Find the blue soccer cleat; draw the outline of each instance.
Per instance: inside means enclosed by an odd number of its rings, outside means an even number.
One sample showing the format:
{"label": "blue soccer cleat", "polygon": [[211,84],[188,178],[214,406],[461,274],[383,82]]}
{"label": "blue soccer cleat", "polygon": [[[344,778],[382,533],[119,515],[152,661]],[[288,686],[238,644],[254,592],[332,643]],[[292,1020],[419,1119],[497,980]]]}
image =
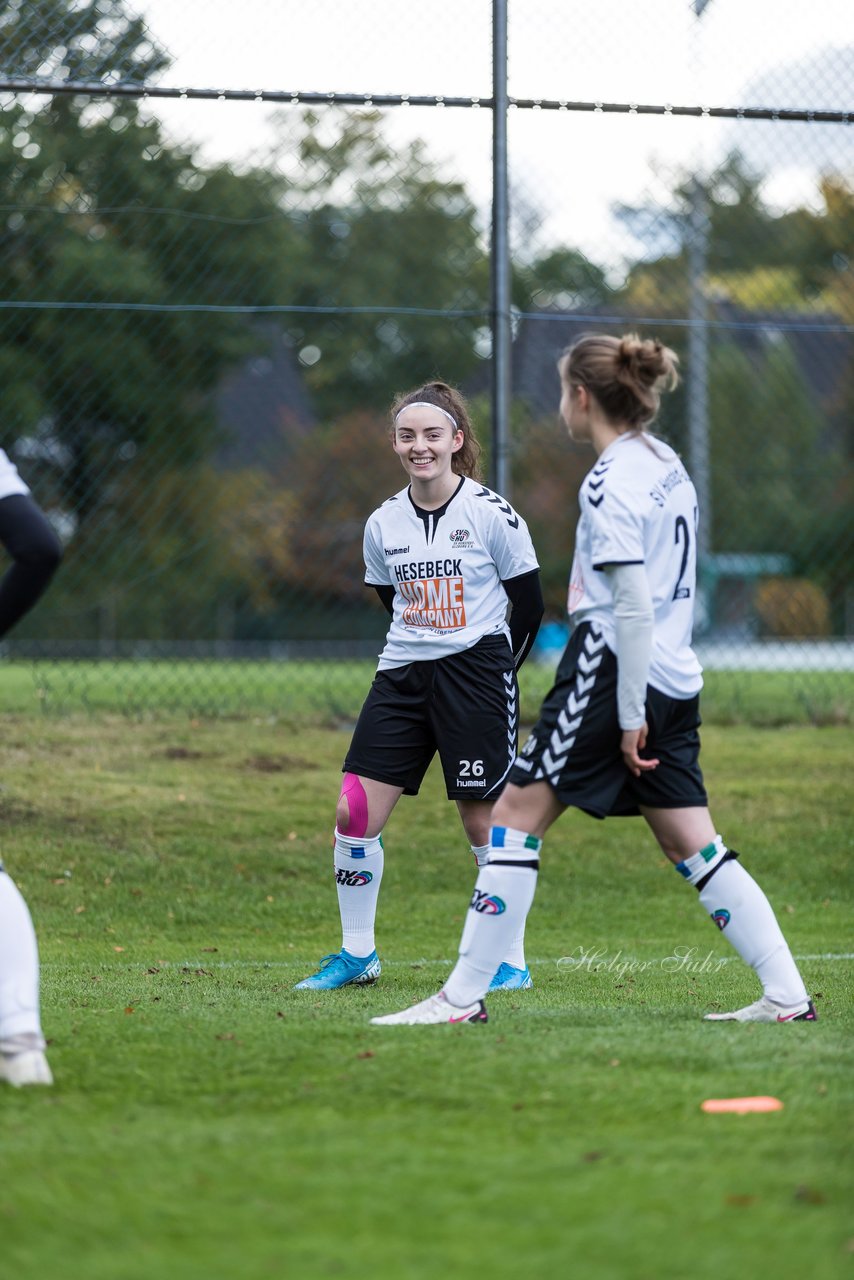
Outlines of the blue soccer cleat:
{"label": "blue soccer cleat", "polygon": [[526,990],[531,988],[533,984],[529,969],[526,965],[525,969],[514,967],[504,961],[499,967],[490,984],[488,991],[507,990]]}
{"label": "blue soccer cleat", "polygon": [[323,958],[318,971],[295,985],[294,989],[329,990],[336,989],[349,985],[366,985],[374,983],[381,974],[381,965],[375,949],[370,955],[362,958],[353,956],[343,949],[338,953],[331,953]]}

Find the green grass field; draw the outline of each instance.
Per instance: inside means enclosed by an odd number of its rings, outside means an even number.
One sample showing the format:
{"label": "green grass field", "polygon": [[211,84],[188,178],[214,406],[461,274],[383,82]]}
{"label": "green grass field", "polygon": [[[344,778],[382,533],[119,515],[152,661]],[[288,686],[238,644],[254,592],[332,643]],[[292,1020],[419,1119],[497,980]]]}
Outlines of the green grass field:
{"label": "green grass field", "polygon": [[[436,990],[455,951],[474,872],[459,824],[432,771],[418,800],[403,800],[388,826],[379,937],[385,969],[379,985],[324,996],[291,989],[339,941],[329,842],[347,732],[261,716],[229,720],[17,713],[1,717],[0,826],[3,856],[31,903],[42,949],[44,1021],[56,1083],[52,1090],[0,1091],[0,1225],[5,1274],[20,1280],[261,1280],[266,1277],[495,1278],[570,1274],[582,1280],[718,1280],[719,1276],[831,1280],[849,1273],[854,1249],[850,1155],[852,1096],[851,825],[845,790],[850,747],[842,727],[706,727],[704,763],[719,828],[768,890],[815,997],[820,1022],[785,1026],[703,1024],[701,1013],[753,1000],[755,983],[636,821],[600,823],[569,813],[549,836],[528,938],[535,989],[493,996],[486,1027],[372,1028],[367,1019]],[[699,1110],[704,1098],[771,1093],[786,1104],[775,1115],[711,1116]]]}
{"label": "green grass field", "polygon": [[[137,718],[165,712],[218,716],[271,713],[327,725],[355,719],[376,665],[370,661],[135,661],[106,659],[101,661],[17,661],[3,663],[1,687],[4,711],[61,713],[118,711]],[[854,718],[854,672],[810,670],[808,665],[801,671],[779,672],[710,671],[705,674],[703,712],[706,723],[760,725],[770,727],[793,724],[850,724]],[[520,689],[523,718],[533,721],[549,688],[555,664],[527,663],[520,672]],[[809,663],[809,649],[804,648],[805,663]]]}

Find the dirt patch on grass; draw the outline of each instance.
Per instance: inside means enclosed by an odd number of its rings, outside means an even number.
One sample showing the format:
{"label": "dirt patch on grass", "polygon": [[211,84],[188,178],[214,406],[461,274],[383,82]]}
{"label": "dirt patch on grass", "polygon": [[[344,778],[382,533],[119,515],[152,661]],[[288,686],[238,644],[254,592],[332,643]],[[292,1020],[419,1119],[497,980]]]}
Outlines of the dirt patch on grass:
{"label": "dirt patch on grass", "polygon": [[257,755],[250,758],[246,763],[246,768],[265,773],[283,773],[316,769],[317,765],[302,758],[296,758],[278,754],[276,755]]}
{"label": "dirt patch on grass", "polygon": [[0,824],[17,824],[35,821],[40,815],[36,808],[24,802],[14,798],[4,798],[0,795]]}

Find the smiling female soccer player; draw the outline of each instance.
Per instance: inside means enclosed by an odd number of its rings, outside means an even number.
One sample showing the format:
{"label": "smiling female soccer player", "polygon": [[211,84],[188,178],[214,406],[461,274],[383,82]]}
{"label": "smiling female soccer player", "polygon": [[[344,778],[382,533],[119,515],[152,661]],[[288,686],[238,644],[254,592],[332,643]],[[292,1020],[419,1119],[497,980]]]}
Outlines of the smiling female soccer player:
{"label": "smiling female soccer player", "polygon": [[573,632],[538,720],[495,807],[487,859],[481,867],[455,967],[442,991],[407,1010],[371,1019],[378,1024],[485,1022],[483,998],[506,940],[522,927],[534,896],[543,835],[569,805],[597,817],[642,815],[679,874],[698,890],[700,903],[762,983],[762,998],[735,1012],[706,1014],[707,1019],[768,1022],[815,1021],[815,1010],[767,898],[717,831],[711,817],[699,761],[699,695],[702,670],[691,646],[696,577],[697,494],[675,451],[647,431],[658,411],[661,391],[677,383],[676,356],[658,341],[594,334],[573,345],[560,359],[560,412],[572,440],[590,445],[598,459],[583,483],[568,606]]}
{"label": "smiling female soccer player", "polygon": [[[504,785],[516,753],[518,710],[517,671],[533,644],[543,611],[537,560],[526,524],[506,501],[478,481],[479,446],[462,395],[442,382],[431,382],[397,398],[391,409],[391,442],[409,479],[408,486],[387,500],[368,520],[363,541],[367,583],[376,589],[392,618],[373,684],[361,712],[343,767],[344,778],[337,806],[334,865],[342,930],[341,951],[324,958],[317,972],[296,985],[298,989],[324,990],[375,981],[380,972],[374,929],[384,856],[381,831],[402,794],[416,795],[435,752],[440,755],[448,798],[454,799],[478,865],[486,858],[492,805]],[[532,985],[523,950],[524,924],[507,942],[488,983],[492,989],[522,989]]]}

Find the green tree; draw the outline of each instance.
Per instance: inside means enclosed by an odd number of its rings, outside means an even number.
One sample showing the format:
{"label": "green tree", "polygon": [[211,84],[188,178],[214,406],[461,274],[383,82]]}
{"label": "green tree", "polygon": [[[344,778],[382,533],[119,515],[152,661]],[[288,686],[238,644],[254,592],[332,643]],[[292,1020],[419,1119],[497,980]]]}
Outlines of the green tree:
{"label": "green tree", "polygon": [[612,295],[602,268],[589,260],[581,251],[567,246],[550,249],[528,265],[517,266],[515,275],[526,295],[521,302],[525,309],[542,310],[581,310],[599,304]]}
{"label": "green tree", "polygon": [[[360,306],[483,309],[484,255],[471,204],[459,183],[445,181],[417,143],[396,153],[382,141],[377,113],[281,114],[282,155],[253,170],[203,164],[193,147],[177,145],[127,96],[106,100],[61,94],[17,100],[0,112],[0,200],[8,214],[0,235],[7,307],[0,311],[0,373],[4,380],[3,446],[14,447],[42,501],[72,536],[64,570],[37,621],[42,632],[53,614],[63,635],[209,635],[222,596],[262,611],[276,594],[269,574],[287,574],[288,552],[272,554],[258,514],[263,512],[283,535],[292,528],[261,472],[223,476],[210,466],[220,442],[213,397],[225,374],[250,354],[263,353],[270,338],[247,317],[186,307]],[[376,316],[282,322],[326,420],[366,405],[385,405],[397,389],[438,372],[461,381],[477,362],[473,342],[481,320]],[[119,2],[76,6],[72,0],[45,0],[9,11],[2,26],[8,69],[16,75],[146,82],[167,64],[142,22]],[[293,452],[293,442],[282,437],[282,458]]]}
{"label": "green tree", "polygon": [[269,497],[271,511],[287,511],[289,562],[279,574],[267,555],[271,598],[263,631],[291,638],[320,638],[344,640],[364,636],[381,637],[389,621],[373,590],[365,586],[362,545],[365,522],[373,510],[408,482],[391,445],[387,425],[377,414],[361,411],[341,416],[334,424],[321,427],[303,439],[287,466],[281,468]]}
{"label": "green tree", "polygon": [[787,553],[799,572],[807,573],[813,567],[816,553],[815,537],[817,520],[834,502],[838,476],[838,457],[821,442],[825,419],[805,386],[797,361],[781,334],[768,340],[762,351],[751,355],[730,341],[722,342],[713,349],[710,384],[713,544],[715,551]]}
{"label": "green tree", "polygon": [[[0,198],[15,211],[0,239],[0,254],[8,265],[9,301],[29,304],[29,309],[7,310],[1,338],[11,373],[10,394],[29,420],[5,420],[6,436],[39,430],[60,441],[71,456],[67,472],[81,519],[103,497],[99,483],[109,451],[167,444],[172,457],[190,462],[209,451],[214,439],[212,410],[206,398],[228,367],[259,345],[243,317],[184,312],[179,307],[209,301],[262,305],[273,301],[276,272],[270,270],[268,254],[283,272],[299,257],[298,234],[278,213],[278,183],[263,173],[235,174],[225,167],[206,172],[188,152],[163,144],[158,124],[115,113],[92,122],[48,108],[31,116],[15,110],[0,121]],[[21,167],[14,149],[25,135],[33,159]],[[262,233],[258,219],[277,217]],[[213,231],[207,218],[219,220]]]}
{"label": "green tree", "polygon": [[[28,0],[24,3],[6,5],[2,16],[3,64],[16,78],[38,80],[66,79],[76,82],[145,82],[168,65],[168,57],[152,40],[143,19],[129,11],[123,0],[89,0],[79,4],[71,0]],[[79,103],[69,105],[69,111],[79,110]]]}
{"label": "green tree", "polygon": [[563,620],[566,612],[567,586],[574,548],[575,532],[579,516],[577,496],[581,484],[595,459],[589,448],[572,443],[555,413],[545,419],[533,422],[515,421],[513,425],[517,451],[513,468],[514,479],[513,504],[525,519],[531,533],[541,570],[541,580],[548,618]]}
{"label": "green tree", "polygon": [[618,300],[653,314],[687,310],[689,293],[689,247],[694,225],[694,206],[700,192],[706,220],[707,292],[713,300],[731,300],[749,309],[830,309],[848,321],[854,313],[854,289],[851,284],[851,248],[854,243],[854,188],[841,176],[826,176],[820,181],[821,209],[798,208],[782,213],[769,209],[762,196],[763,174],[750,170],[740,153],[732,152],[701,184],[692,173],[678,173],[673,186],[670,208],[618,206],[614,213],[643,243],[661,245],[661,251],[633,265]]}
{"label": "green tree", "polygon": [[[444,177],[419,140],[395,150],[382,136],[379,113],[329,111],[322,116],[305,112],[296,130],[292,113],[279,113],[280,151],[293,158],[290,164],[289,208],[302,219],[306,240],[304,263],[288,296],[298,306],[387,309],[391,314],[302,316],[288,326],[306,364],[305,377],[322,417],[329,419],[357,408],[384,409],[394,392],[438,375],[455,384],[464,381],[478,364],[475,341],[488,309],[488,268],[474,206],[461,183]],[[474,311],[475,315],[451,320],[441,313],[448,310]],[[431,310],[440,314],[430,317],[406,313]]]}

